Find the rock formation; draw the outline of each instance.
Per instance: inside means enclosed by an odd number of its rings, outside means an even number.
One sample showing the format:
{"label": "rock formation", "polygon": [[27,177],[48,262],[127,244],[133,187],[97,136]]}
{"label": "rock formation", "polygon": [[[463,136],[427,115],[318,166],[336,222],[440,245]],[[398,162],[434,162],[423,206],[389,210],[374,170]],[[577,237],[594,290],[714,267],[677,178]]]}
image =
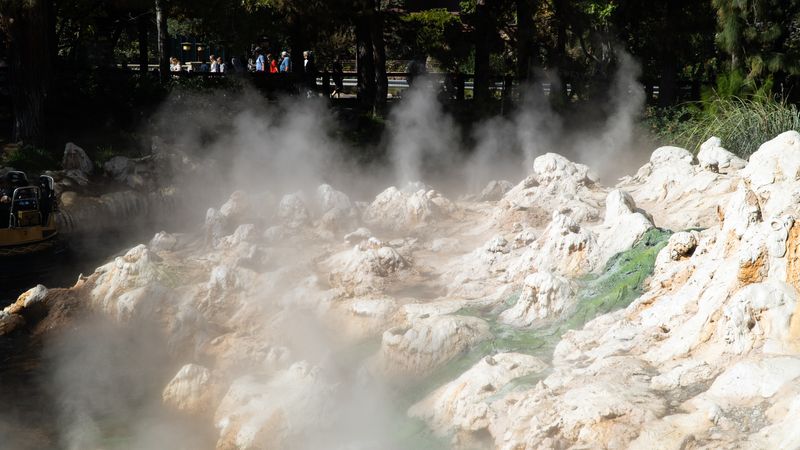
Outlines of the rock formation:
{"label": "rock formation", "polygon": [[[800,222],[800,134],[789,131],[762,145],[746,163],[723,149],[718,139],[706,141],[697,157],[675,146],[656,149],[645,166],[613,187],[602,186],[588,167],[551,153],[535,159],[530,175],[514,187],[495,182],[476,200],[451,201],[428,187],[388,188],[364,206],[331,186],[275,197],[269,213],[258,210],[255,193],[237,192],[196,226],[196,240],[163,232],[97,269],[77,286],[94,310],[117,322],[143,320],[157,324],[179,369],[160,391],[168,408],[212,419],[219,449],[291,448],[312,430],[335,430],[345,389],[379,379],[401,395],[385,402],[387,408],[397,405],[454,448],[542,449],[547,448],[798,448],[797,415],[800,411]],[[38,286],[0,313],[0,336],[23,329],[37,304],[47,305],[48,290]],[[359,435],[338,435],[328,445],[358,449]],[[392,441],[377,447],[414,447]],[[105,169],[123,174],[119,161]]]}

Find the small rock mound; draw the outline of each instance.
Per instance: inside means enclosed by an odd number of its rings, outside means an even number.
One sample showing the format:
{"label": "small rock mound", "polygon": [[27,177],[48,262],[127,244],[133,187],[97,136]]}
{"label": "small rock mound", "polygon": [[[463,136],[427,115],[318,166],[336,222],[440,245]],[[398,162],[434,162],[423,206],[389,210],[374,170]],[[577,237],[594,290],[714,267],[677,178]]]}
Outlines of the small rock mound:
{"label": "small rock mound", "polygon": [[395,187],[390,187],[378,195],[375,199],[366,209],[363,214],[363,221],[369,226],[380,229],[396,231],[412,231],[434,223],[451,215],[456,207],[447,199],[434,190],[419,190],[411,192],[400,190]]}
{"label": "small rock mound", "polygon": [[383,289],[391,276],[402,270],[410,268],[410,264],[396,249],[373,237],[361,242],[350,250],[335,255],[325,262],[325,266],[330,268],[329,282],[333,286],[341,289],[349,295],[361,295],[377,292]]}
{"label": "small rock mound", "polygon": [[492,417],[498,413],[493,410],[493,396],[515,379],[542,371],[547,365],[533,356],[516,353],[502,353],[491,356],[486,356],[456,379],[433,392],[420,402],[411,407],[409,415],[423,419],[440,435],[446,435],[453,431],[464,431],[472,433],[486,430],[490,426]]}
{"label": "small rock mound", "polygon": [[593,222],[599,220],[602,201],[606,194],[604,189],[597,184],[595,177],[585,165],[574,163],[559,155],[550,153],[537,157],[534,161],[533,173],[515,187],[508,191],[498,205],[494,218],[502,227],[518,223],[529,224],[533,226],[543,226],[551,216],[552,211],[567,211],[578,222]]}
{"label": "small rock mound", "polygon": [[527,327],[547,319],[556,319],[566,312],[570,306],[576,301],[576,293],[571,283],[566,278],[547,272],[537,272],[526,277],[525,279],[522,293],[514,306],[501,313],[498,320],[504,323],[521,327]]}
{"label": "small rock mound", "polygon": [[163,392],[162,399],[164,404],[184,413],[199,416],[209,415],[211,410],[218,404],[221,397],[221,380],[216,379],[209,369],[196,364],[187,364],[182,367],[172,380],[168,383]]}
{"label": "small rock mound", "polygon": [[284,225],[290,228],[297,228],[311,224],[311,214],[308,209],[305,202],[302,197],[302,193],[297,193],[284,195],[278,206],[278,217]]}
{"label": "small rock mound", "polygon": [[74,170],[83,174],[84,176],[89,175],[94,171],[94,164],[83,149],[71,142],[66,144],[62,161],[62,168],[67,172]]}
{"label": "small rock mound", "polygon": [[511,182],[504,180],[491,180],[478,196],[478,201],[498,201],[510,190],[515,186]]}
{"label": "small rock mound", "polygon": [[491,337],[488,323],[476,317],[443,315],[428,317],[424,315],[412,321],[411,326],[391,328],[383,333],[381,347],[377,359],[378,371],[393,377],[423,377],[445,364],[475,345]]}
{"label": "small rock mound", "polygon": [[747,162],[722,147],[720,138],[712,137],[701,145],[697,158],[700,165],[703,169],[718,173],[726,173],[738,170],[744,168]]}

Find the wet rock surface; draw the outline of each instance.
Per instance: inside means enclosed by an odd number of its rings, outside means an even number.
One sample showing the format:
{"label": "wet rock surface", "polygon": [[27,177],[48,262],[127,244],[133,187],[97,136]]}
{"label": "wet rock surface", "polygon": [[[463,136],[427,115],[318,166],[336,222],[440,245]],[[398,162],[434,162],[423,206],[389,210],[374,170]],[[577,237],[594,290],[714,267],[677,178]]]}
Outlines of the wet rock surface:
{"label": "wet rock surface", "polygon": [[554,448],[795,448],[799,446],[800,378],[800,228],[796,194],[800,189],[800,135],[789,131],[764,144],[746,163],[731,157],[718,141],[707,141],[698,157],[678,147],[659,147],[645,166],[616,186],[602,186],[588,167],[551,153],[536,158],[529,177],[512,187],[497,183],[475,200],[453,201],[422,185],[384,189],[371,203],[359,204],[331,185],[280,194],[237,192],[198,219],[189,235],[162,232],[113,259],[64,292],[37,286],[0,314],[0,340],[37,330],[58,318],[79,328],[63,311],[67,294],[100,321],[130,328],[144,323],[159,340],[167,370],[152,380],[158,406],[201,423],[210,434],[204,446],[222,449],[299,448],[402,448],[431,447],[525,449]]}

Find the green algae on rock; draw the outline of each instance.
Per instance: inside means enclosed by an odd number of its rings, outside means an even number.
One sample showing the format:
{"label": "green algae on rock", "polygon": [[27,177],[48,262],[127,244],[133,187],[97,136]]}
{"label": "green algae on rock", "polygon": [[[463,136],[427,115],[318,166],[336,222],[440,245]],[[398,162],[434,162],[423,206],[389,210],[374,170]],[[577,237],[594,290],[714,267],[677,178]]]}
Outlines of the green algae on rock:
{"label": "green algae on rock", "polygon": [[[652,227],[630,249],[615,255],[608,261],[602,273],[589,275],[578,281],[578,299],[572,311],[562,320],[531,328],[519,328],[497,321],[499,313],[496,309],[463,309],[455,314],[478,316],[489,322],[493,338],[474,346],[466,353],[440,369],[419,386],[417,394],[425,394],[435,387],[453,379],[471,367],[482,357],[495,353],[515,352],[533,355],[545,361],[550,361],[555,346],[566,331],[578,328],[597,316],[626,307],[642,293],[645,280],[652,274],[657,254],[665,247],[672,231]],[[525,381],[519,379],[517,385],[528,385],[541,379],[544,375],[534,374],[524,377]],[[512,306],[521,296],[517,290],[504,302],[504,306]]]}

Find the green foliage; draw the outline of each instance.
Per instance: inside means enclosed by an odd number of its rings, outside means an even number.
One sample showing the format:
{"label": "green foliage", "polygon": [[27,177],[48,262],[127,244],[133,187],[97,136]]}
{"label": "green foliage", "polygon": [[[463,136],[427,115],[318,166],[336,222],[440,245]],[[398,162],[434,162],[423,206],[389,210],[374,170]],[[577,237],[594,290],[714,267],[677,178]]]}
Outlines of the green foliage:
{"label": "green foliage", "polygon": [[454,14],[443,8],[438,8],[408,13],[399,18],[409,27],[414,44],[412,52],[416,55],[430,55],[439,61],[446,70],[456,70],[461,62],[468,58],[470,47],[467,37],[463,32],[463,24],[459,16]]}
{"label": "green foliage", "polygon": [[607,1],[599,1],[595,0],[587,1],[586,0],[578,2],[579,8],[587,15],[591,18],[593,22],[604,25],[608,24],[611,21],[612,17],[618,6],[617,2],[613,0]]}
{"label": "green foliage", "polygon": [[701,143],[713,136],[719,137],[726,149],[746,159],[763,143],[788,130],[800,130],[800,112],[796,106],[787,102],[755,97],[749,98],[732,97],[734,98],[716,98],[692,107],[684,107],[681,114],[670,113],[675,117],[662,120],[669,123],[659,130],[657,134],[662,143],[679,146],[697,152]]}
{"label": "green foliage", "polygon": [[713,0],[712,3],[717,12],[718,30],[716,40],[720,48],[731,56],[731,69],[747,71],[747,79],[763,79],[771,74],[782,73],[793,75],[800,74],[799,52],[800,36],[798,32],[798,21],[800,21],[800,1],[794,0]]}
{"label": "green foliage", "polygon": [[716,80],[714,88],[710,89],[704,89],[701,95],[701,104],[707,112],[714,113],[715,100],[720,99],[730,100],[736,98],[753,98],[765,101],[769,101],[774,98],[772,90],[774,82],[772,77],[769,76],[762,80],[747,77],[737,70],[733,70],[719,75]]}
{"label": "green foliage", "polygon": [[37,173],[49,170],[55,170],[60,168],[60,161],[56,155],[44,149],[30,146],[21,146],[5,156],[4,161],[0,162],[0,166],[12,167],[18,170]]}

